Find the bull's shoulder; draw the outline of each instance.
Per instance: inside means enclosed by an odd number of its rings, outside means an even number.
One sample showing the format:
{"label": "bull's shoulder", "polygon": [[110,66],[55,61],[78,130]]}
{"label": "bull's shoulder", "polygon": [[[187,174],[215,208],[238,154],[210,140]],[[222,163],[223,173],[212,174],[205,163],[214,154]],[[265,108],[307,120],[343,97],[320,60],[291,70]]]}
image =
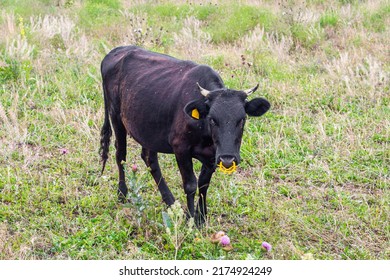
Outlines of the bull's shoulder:
{"label": "bull's shoulder", "polygon": [[191,75],[201,75],[199,76],[208,75],[218,75],[215,70],[213,70],[210,66],[202,64],[197,64],[192,70]]}

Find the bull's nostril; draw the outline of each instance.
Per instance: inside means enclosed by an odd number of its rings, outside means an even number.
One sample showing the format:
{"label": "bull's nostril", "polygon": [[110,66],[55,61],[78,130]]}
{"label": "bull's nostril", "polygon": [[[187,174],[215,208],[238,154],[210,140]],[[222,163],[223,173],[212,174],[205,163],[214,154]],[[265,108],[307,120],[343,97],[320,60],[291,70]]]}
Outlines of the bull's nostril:
{"label": "bull's nostril", "polygon": [[225,168],[229,168],[232,167],[234,162],[235,162],[235,158],[234,157],[226,156],[222,156],[224,157],[220,157],[220,161]]}

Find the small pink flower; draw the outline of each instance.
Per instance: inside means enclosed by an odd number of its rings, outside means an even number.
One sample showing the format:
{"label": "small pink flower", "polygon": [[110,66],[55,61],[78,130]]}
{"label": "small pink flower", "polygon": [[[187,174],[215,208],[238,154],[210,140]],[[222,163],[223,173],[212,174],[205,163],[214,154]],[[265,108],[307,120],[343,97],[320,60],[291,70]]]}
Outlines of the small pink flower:
{"label": "small pink flower", "polygon": [[69,150],[65,148],[60,148],[59,150],[61,155],[65,155],[68,154]]}
{"label": "small pink flower", "polygon": [[262,242],[262,247],[268,252],[270,252],[272,248],[272,245],[266,242]]}
{"label": "small pink flower", "polygon": [[225,235],[221,237],[220,243],[222,246],[226,246],[230,244],[230,238],[226,235]]}
{"label": "small pink flower", "polygon": [[132,172],[135,172],[133,173],[137,172],[138,168],[136,164],[134,164],[130,167],[132,168]]}

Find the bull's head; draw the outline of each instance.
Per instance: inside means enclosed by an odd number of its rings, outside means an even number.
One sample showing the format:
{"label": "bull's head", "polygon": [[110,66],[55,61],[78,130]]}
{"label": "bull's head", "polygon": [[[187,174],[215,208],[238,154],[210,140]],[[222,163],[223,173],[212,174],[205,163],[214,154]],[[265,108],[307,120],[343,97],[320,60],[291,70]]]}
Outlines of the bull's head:
{"label": "bull's head", "polygon": [[245,91],[239,91],[227,89],[218,89],[213,91],[209,91],[203,88],[198,84],[199,89],[204,98],[193,101],[187,104],[184,109],[185,113],[196,120],[203,121],[211,136],[216,149],[216,160],[215,164],[225,171],[234,170],[236,165],[240,164],[240,149],[243,131],[247,115],[252,116],[261,116],[269,110],[270,104],[265,98],[255,98],[249,101],[247,99],[248,95],[256,91],[259,85]]}

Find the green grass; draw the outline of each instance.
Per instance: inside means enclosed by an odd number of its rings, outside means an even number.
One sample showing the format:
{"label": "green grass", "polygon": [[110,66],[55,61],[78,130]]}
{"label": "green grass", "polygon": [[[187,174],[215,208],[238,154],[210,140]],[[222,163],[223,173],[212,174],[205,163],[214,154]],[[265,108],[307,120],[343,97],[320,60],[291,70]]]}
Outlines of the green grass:
{"label": "green grass", "polygon": [[114,24],[116,19],[119,15],[119,9],[121,8],[120,1],[116,0],[89,0],[85,2],[83,7],[79,13],[80,20],[80,24],[88,27],[91,29],[101,26],[105,25],[108,23]]}
{"label": "green grass", "polygon": [[46,0],[1,0],[0,3],[0,7],[4,7],[5,9],[13,12],[17,15],[22,17],[26,17],[26,18],[30,16],[45,13],[51,13],[55,12],[55,6],[53,2],[54,1]]}
{"label": "green grass", "polygon": [[365,16],[365,19],[364,24],[367,29],[377,32],[384,32],[389,29],[388,28],[388,24],[390,19],[390,6],[389,4],[385,2],[386,4],[381,5],[376,11],[372,12],[367,12]]}
{"label": "green grass", "polygon": [[227,5],[218,9],[216,14],[212,14],[207,21],[208,25],[206,29],[212,36],[213,42],[218,43],[226,42],[230,43],[236,40],[258,25],[270,31],[276,22],[274,15],[267,10],[249,6]]}
{"label": "green grass", "polygon": [[[3,12],[0,17],[0,153],[0,259],[298,259],[303,259],[309,252],[316,259],[389,259],[389,173],[390,143],[389,76],[390,62],[384,51],[387,47],[388,8],[383,0],[359,5],[352,1],[308,1],[305,6],[293,5],[297,11],[309,11],[308,16],[293,17],[285,8],[269,2],[264,6],[222,1],[204,5],[171,1],[156,4],[146,1],[69,1],[58,6],[49,1],[4,1],[0,2]],[[215,172],[208,193],[209,218],[202,229],[191,228],[178,208],[171,213],[167,210],[151,176],[140,158],[140,146],[132,140],[128,140],[128,163],[138,165],[134,185],[142,188],[133,192],[134,204],[119,204],[116,193],[118,179],[114,144],[110,148],[110,157],[102,177],[98,153],[100,129],[104,115],[100,71],[100,63],[107,51],[121,44],[138,42],[147,48],[212,66],[220,73],[228,87],[242,89],[260,85],[253,97],[264,96],[272,103],[271,111],[261,118],[248,118],[241,149],[242,163],[236,173],[230,176]],[[185,210],[185,197],[174,156],[163,154],[159,156],[161,167],[172,192]],[[228,254],[210,242],[210,236],[221,229],[228,234],[234,249]],[[150,33],[136,38],[133,31],[138,28],[151,28]],[[329,12],[351,2],[350,13]],[[265,252],[260,245],[264,240],[273,245],[272,252]],[[51,25],[38,25],[38,19],[50,15]],[[176,219],[177,231],[169,225],[167,215]],[[200,172],[200,164],[194,160],[196,172]]]}
{"label": "green grass", "polygon": [[320,21],[320,26],[323,27],[329,26],[336,27],[339,23],[340,20],[339,19],[338,15],[333,11],[329,12],[328,12],[321,16]]}

